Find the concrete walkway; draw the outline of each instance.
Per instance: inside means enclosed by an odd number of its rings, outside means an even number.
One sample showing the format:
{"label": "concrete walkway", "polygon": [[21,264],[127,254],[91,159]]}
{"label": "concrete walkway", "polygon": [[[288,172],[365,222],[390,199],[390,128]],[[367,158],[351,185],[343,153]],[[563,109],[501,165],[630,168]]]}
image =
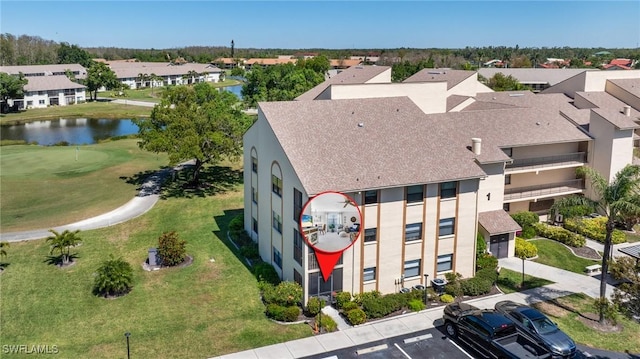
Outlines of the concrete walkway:
{"label": "concrete walkway", "polygon": [[351,328],[351,325],[347,323],[344,319],[334,307],[330,306],[326,306],[321,309],[323,314],[330,316],[336,323],[339,331],[345,330]]}
{"label": "concrete walkway", "polygon": [[[216,359],[289,359],[298,358],[330,352],[336,350],[360,345],[432,328],[442,324],[443,307],[430,308],[417,313],[411,313],[340,330],[336,332],[324,334],[287,342],[216,357]],[[595,298],[599,296],[599,279],[525,260],[525,273],[555,282],[549,285],[511,294],[502,294],[465,301],[479,308],[493,308],[498,301],[507,300],[530,304],[553,299],[575,293],[583,293]],[[517,258],[508,258],[499,260],[500,267],[522,272],[522,261]],[[613,287],[608,285],[607,290],[608,295],[613,292]],[[327,315],[329,306],[322,310]]]}
{"label": "concrete walkway", "polygon": [[[636,242],[632,243],[627,242],[618,244],[613,245],[612,253],[613,257],[623,257],[627,255],[619,251],[619,249],[631,246],[640,244],[640,243]],[[604,245],[597,241],[590,239],[586,239],[586,246],[600,252],[604,252]]]}
{"label": "concrete walkway", "polygon": [[[159,198],[160,187],[165,178],[171,173],[171,169],[164,169],[150,176],[141,187],[138,195],[122,206],[110,212],[91,218],[70,224],[51,228],[59,232],[66,230],[88,230],[106,227],[122,223],[139,216],[145,213],[155,205]],[[11,242],[41,239],[50,236],[49,228],[19,232],[0,233],[0,240]]]}

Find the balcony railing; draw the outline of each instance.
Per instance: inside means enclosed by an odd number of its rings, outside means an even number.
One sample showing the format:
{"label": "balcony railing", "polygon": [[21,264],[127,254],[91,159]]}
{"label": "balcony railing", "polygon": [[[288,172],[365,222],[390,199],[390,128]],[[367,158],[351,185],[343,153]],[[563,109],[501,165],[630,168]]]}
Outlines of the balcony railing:
{"label": "balcony railing", "polygon": [[541,197],[579,191],[585,189],[584,180],[582,179],[575,179],[575,180],[531,186],[505,189],[504,196],[505,201],[517,199]]}
{"label": "balcony railing", "polygon": [[578,153],[573,153],[551,156],[540,157],[521,159],[514,159],[512,163],[505,165],[506,169],[516,170],[545,168],[566,165],[578,165],[586,163],[587,156],[587,152],[576,152]]}

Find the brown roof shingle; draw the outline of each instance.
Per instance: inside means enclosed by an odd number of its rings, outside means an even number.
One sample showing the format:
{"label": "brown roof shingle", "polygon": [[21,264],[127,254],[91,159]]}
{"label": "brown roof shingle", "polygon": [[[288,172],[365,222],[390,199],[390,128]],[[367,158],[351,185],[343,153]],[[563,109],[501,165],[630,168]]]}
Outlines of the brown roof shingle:
{"label": "brown roof shingle", "polygon": [[386,71],[390,70],[391,67],[387,66],[355,66],[347,69],[330,78],[296,98],[296,100],[313,100],[331,85],[336,84],[363,84]]}
{"label": "brown roof shingle", "polygon": [[470,77],[475,76],[476,72],[474,71],[443,69],[423,69],[403,81],[408,83],[415,82],[447,82],[447,88],[448,90]]}
{"label": "brown roof shingle", "polygon": [[24,86],[24,90],[29,92],[38,91],[60,90],[69,89],[83,89],[87,87],[74,82],[73,82],[63,75],[56,75],[54,76],[37,76],[27,77],[28,83]]}
{"label": "brown roof shingle", "polygon": [[478,213],[478,221],[481,226],[491,235],[514,232],[522,230],[520,226],[510,215],[503,210],[496,210],[492,211]]}

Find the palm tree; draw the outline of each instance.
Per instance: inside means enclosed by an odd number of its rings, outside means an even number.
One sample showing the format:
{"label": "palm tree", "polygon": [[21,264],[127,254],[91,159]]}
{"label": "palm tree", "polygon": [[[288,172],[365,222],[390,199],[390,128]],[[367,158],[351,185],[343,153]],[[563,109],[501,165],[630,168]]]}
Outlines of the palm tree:
{"label": "palm tree", "polygon": [[59,250],[63,265],[69,263],[71,257],[70,252],[70,248],[80,243],[83,240],[76,235],[81,231],[79,230],[73,231],[65,230],[61,233],[58,232],[52,229],[48,230],[53,234],[46,239],[47,242],[51,242],[51,253]]}
{"label": "palm tree", "polygon": [[140,83],[140,86],[136,86],[136,88],[146,87],[146,83],[149,81],[150,77],[148,74],[144,73],[139,73],[137,77],[136,78],[136,82]]}
{"label": "palm tree", "polygon": [[10,242],[3,241],[1,242],[0,243],[0,258],[6,257],[7,255],[6,247],[7,248],[10,246],[9,243]]}
{"label": "palm tree", "polygon": [[605,241],[604,242],[604,252],[602,260],[602,275],[600,280],[599,319],[600,323],[604,323],[605,319],[604,314],[605,307],[608,302],[606,295],[606,276],[611,255],[612,243],[612,235],[616,222],[622,220],[627,216],[640,214],[640,166],[634,165],[628,165],[617,173],[611,182],[595,170],[588,167],[582,167],[579,173],[590,179],[593,188],[600,199],[595,200],[580,196],[569,196],[558,201],[551,207],[551,215],[555,217],[555,214],[564,212],[571,207],[584,206],[593,208],[607,216]]}
{"label": "palm tree", "polygon": [[117,259],[112,258],[102,263],[102,265],[97,269],[93,287],[94,294],[106,296],[119,296],[128,293],[131,289],[133,281],[133,270],[130,264],[121,258]]}

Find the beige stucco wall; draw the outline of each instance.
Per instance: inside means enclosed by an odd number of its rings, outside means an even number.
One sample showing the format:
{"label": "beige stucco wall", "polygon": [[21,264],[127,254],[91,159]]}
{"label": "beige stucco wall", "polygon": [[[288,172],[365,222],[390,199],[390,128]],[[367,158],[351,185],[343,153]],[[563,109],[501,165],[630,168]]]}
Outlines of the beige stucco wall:
{"label": "beige stucco wall", "polygon": [[571,168],[563,168],[552,170],[546,170],[537,172],[519,173],[511,174],[511,184],[503,186],[507,189],[539,185],[549,184],[576,179],[576,167]]}
{"label": "beige stucco wall", "polygon": [[477,72],[473,74],[473,75],[462,81],[455,86],[451,88],[447,91],[447,96],[452,95],[472,96],[476,96],[479,88],[477,78]]}
{"label": "beige stucco wall", "polygon": [[442,113],[446,112],[446,103],[447,85],[443,81],[442,83],[400,83],[374,84],[332,85],[329,90],[331,99],[377,98],[382,97],[389,97],[408,96],[424,113]]}
{"label": "beige stucco wall", "polygon": [[586,72],[586,76],[585,83],[583,91],[605,91],[605,85],[607,80],[612,79],[640,78],[640,70],[627,70],[623,71],[590,71]]}
{"label": "beige stucco wall", "polygon": [[485,212],[494,210],[498,210],[503,208],[505,180],[504,173],[504,163],[485,164],[481,166],[483,170],[487,175],[487,177],[479,181],[478,202],[478,212]]}
{"label": "beige stucco wall", "polygon": [[633,130],[618,130],[615,126],[595,112],[591,111],[589,130],[595,137],[593,147],[592,162],[591,166],[606,178],[613,179],[616,173],[631,162],[633,154]]}
{"label": "beige stucco wall", "polygon": [[533,158],[566,154],[579,152],[579,148],[580,142],[569,142],[567,143],[561,143],[532,146],[514,147],[512,150],[512,159],[522,159]]}
{"label": "beige stucco wall", "polygon": [[392,69],[390,68],[383,72],[367,81],[366,83],[372,84],[373,83],[391,83]]}
{"label": "beige stucco wall", "polygon": [[[640,97],[636,94],[631,93],[623,89],[615,84],[611,82],[607,81],[605,87],[605,91],[625,103],[629,105],[635,109],[640,110]],[[622,108],[618,109],[618,110],[622,111]]]}

